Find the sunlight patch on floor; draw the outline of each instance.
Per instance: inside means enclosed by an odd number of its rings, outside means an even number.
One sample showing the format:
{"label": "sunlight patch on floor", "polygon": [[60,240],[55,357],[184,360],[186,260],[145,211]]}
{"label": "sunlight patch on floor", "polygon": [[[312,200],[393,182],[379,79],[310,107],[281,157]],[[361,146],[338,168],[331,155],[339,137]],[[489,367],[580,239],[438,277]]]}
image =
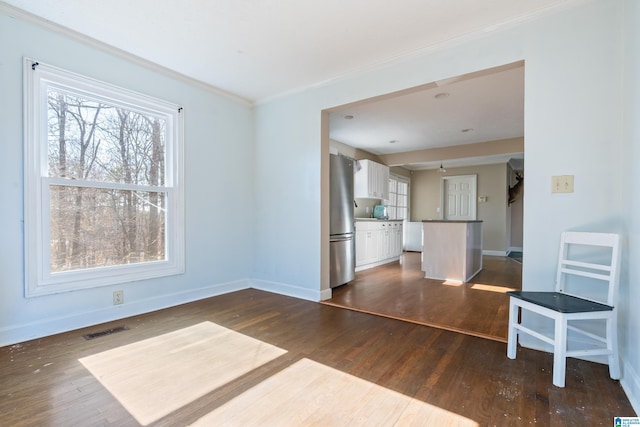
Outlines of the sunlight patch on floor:
{"label": "sunlight patch on floor", "polygon": [[224,425],[255,426],[297,426],[310,425],[337,426],[341,425],[358,426],[406,426],[410,425],[423,426],[479,426],[476,422],[459,415],[326,366],[308,359],[302,359],[262,382],[196,421],[192,426],[199,427]]}
{"label": "sunlight patch on floor", "polygon": [[193,326],[86,357],[79,360],[131,414],[141,425],[147,425],[159,419],[252,370],[286,353],[285,350],[228,329],[211,322],[203,322]]}
{"label": "sunlight patch on floor", "polygon": [[447,279],[441,283],[444,285],[451,286],[459,287],[457,286],[461,286],[465,283],[464,282],[457,280],[449,279]]}
{"label": "sunlight patch on floor", "polygon": [[516,289],[515,288],[511,288],[500,286],[491,285],[483,284],[473,284],[470,289],[478,290],[494,292],[501,293],[505,293],[511,291],[515,291]]}

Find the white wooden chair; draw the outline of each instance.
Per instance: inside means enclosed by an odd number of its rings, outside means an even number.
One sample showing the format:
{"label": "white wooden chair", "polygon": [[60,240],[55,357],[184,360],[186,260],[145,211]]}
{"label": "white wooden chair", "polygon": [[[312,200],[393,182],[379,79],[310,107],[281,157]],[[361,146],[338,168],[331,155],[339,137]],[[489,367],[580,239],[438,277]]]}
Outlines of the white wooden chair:
{"label": "white wooden chair", "polygon": [[[529,292],[517,291],[507,292],[510,296],[510,305],[507,356],[511,359],[516,359],[516,348],[519,334],[525,333],[537,338],[553,346],[554,357],[553,372],[553,384],[559,387],[565,387],[566,357],[607,355],[611,379],[620,379],[620,373],[617,336],[617,305],[620,253],[619,235],[615,234],[578,232],[563,232],[561,238],[555,292]],[[551,319],[555,322],[553,337],[522,325],[520,313],[524,311],[530,311]],[[568,330],[581,334],[583,339],[580,346],[585,348],[568,350],[567,345]],[[593,319],[600,319],[600,325],[596,322],[584,323]],[[603,284],[607,286],[605,294],[604,289],[596,290]],[[605,326],[595,331],[594,327]],[[582,323],[581,328],[577,327],[577,323]]]}

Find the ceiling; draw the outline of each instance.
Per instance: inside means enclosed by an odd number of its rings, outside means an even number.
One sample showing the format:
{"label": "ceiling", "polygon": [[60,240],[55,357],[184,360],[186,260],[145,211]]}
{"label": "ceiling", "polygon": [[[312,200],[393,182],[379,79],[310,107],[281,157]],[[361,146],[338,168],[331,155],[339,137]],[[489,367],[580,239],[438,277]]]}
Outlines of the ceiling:
{"label": "ceiling", "polygon": [[[436,48],[446,43],[460,41],[573,6],[587,0],[405,0],[398,2],[379,0],[130,0],[91,1],[83,0],[0,0],[0,11],[53,24],[210,86],[223,93],[253,104],[342,78]],[[331,137],[377,154],[491,140],[523,135],[523,70],[515,69],[471,79],[453,80],[401,97],[393,97],[371,104],[362,104],[333,113]],[[449,93],[443,100],[433,98],[439,92]],[[348,123],[342,118],[347,114],[355,116]]]}
{"label": "ceiling", "polygon": [[8,13],[12,12],[10,5],[46,20],[252,102],[259,101],[343,77],[409,56],[453,40],[474,36],[574,5],[586,0],[430,0],[244,0],[46,0],[0,0],[0,8]]}
{"label": "ceiling", "polygon": [[[336,109],[330,113],[330,138],[355,148],[361,149],[377,155],[414,151],[522,137],[524,136],[524,63],[519,63],[436,82],[423,88],[384,97]],[[472,164],[506,162],[513,157],[521,158],[521,153],[507,153],[503,156],[493,156],[480,159],[476,157],[447,161],[450,167]],[[441,159],[429,163],[406,165],[410,170],[439,168]]]}

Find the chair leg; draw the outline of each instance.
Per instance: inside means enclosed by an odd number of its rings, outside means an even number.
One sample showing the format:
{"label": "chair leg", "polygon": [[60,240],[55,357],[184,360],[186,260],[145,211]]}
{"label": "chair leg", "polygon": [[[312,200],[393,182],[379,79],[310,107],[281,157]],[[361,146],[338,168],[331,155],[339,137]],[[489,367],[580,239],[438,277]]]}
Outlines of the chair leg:
{"label": "chair leg", "polygon": [[606,321],[606,326],[607,344],[608,350],[612,352],[608,357],[610,377],[617,380],[621,378],[621,373],[620,369],[618,349],[617,330],[617,324],[616,313],[613,313],[613,316]]}
{"label": "chair leg", "polygon": [[567,339],[567,320],[562,317],[555,319],[554,352],[553,377],[553,384],[558,387],[565,387],[566,365]]}
{"label": "chair leg", "polygon": [[514,302],[513,298],[510,298],[509,320],[508,327],[508,333],[507,356],[510,359],[515,359],[516,355],[518,336],[518,332],[516,326],[518,322],[518,316],[519,308]]}

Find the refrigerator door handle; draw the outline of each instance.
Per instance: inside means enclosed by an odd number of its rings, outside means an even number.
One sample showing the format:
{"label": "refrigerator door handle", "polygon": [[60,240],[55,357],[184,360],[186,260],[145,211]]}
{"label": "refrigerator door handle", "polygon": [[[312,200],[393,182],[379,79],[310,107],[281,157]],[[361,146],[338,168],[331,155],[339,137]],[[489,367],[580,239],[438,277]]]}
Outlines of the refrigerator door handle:
{"label": "refrigerator door handle", "polygon": [[352,240],[353,237],[351,236],[348,236],[344,237],[330,237],[330,243],[333,242],[342,242]]}

